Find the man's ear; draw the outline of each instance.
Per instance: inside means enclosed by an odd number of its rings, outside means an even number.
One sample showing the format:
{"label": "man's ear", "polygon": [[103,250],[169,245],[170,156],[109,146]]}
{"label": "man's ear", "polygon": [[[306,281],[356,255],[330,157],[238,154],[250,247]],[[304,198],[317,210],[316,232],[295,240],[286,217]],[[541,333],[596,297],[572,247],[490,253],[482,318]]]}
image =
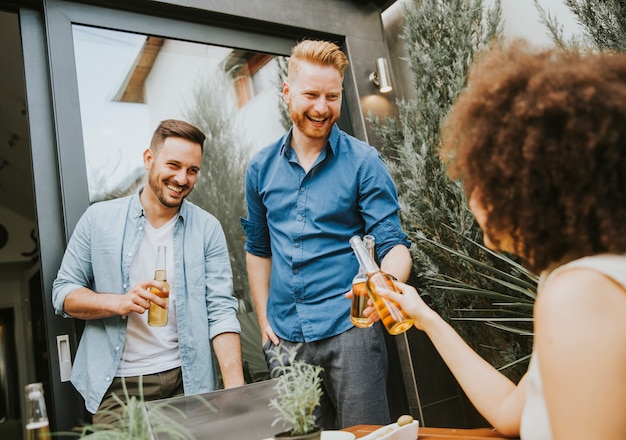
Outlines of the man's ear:
{"label": "man's ear", "polygon": [[286,81],[284,82],[283,83],[283,91],[282,96],[285,103],[289,104],[290,90],[289,85],[287,81]]}
{"label": "man's ear", "polygon": [[154,154],[151,148],[147,148],[143,153],[144,169],[149,170],[151,166],[152,162],[154,158]]}

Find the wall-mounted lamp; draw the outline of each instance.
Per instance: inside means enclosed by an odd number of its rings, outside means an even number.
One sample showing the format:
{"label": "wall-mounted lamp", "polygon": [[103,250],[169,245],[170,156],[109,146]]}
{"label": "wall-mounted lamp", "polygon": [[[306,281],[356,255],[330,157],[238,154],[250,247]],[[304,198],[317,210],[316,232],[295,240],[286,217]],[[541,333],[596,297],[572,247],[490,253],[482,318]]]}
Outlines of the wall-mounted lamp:
{"label": "wall-mounted lamp", "polygon": [[378,88],[381,93],[387,93],[393,90],[390,77],[389,69],[386,58],[378,58],[376,61],[376,70],[370,74],[369,78],[371,82],[375,84]]}

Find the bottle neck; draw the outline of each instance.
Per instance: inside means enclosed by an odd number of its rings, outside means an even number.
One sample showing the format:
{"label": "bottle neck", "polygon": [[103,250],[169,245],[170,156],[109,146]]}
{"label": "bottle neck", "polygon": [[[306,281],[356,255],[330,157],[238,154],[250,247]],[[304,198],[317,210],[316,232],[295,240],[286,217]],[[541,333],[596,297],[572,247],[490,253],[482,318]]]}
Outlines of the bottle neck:
{"label": "bottle neck", "polygon": [[27,384],[25,388],[26,406],[26,415],[25,419],[27,424],[36,423],[47,423],[47,414],[45,401],[43,391],[43,385],[40,383]]}
{"label": "bottle neck", "polygon": [[376,259],[375,248],[375,238],[371,235],[365,235],[363,238],[363,242],[365,246],[365,247],[370,255],[374,260]]}
{"label": "bottle neck", "polygon": [[360,237],[356,236],[350,239],[350,243],[356,256],[363,271],[367,274],[379,271],[379,268],[373,257],[369,253]]}
{"label": "bottle neck", "polygon": [[164,245],[159,245],[157,248],[157,258],[156,265],[155,269],[158,271],[162,271],[165,272],[166,268],[166,255],[167,247]]}

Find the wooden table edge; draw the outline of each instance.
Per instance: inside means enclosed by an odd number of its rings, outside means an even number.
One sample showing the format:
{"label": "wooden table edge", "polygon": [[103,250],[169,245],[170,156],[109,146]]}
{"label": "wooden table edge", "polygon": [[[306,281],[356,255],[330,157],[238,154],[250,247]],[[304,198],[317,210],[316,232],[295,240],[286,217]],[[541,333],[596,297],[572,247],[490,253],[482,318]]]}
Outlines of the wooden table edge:
{"label": "wooden table edge", "polygon": [[[443,440],[447,439],[450,440],[460,439],[471,440],[481,440],[485,439],[498,440],[509,440],[509,438],[503,436],[492,428],[483,428],[461,429],[451,428],[423,427],[419,426],[418,440],[428,440],[432,439]],[[341,430],[354,433],[357,439],[365,436],[382,426],[379,425],[356,425]]]}

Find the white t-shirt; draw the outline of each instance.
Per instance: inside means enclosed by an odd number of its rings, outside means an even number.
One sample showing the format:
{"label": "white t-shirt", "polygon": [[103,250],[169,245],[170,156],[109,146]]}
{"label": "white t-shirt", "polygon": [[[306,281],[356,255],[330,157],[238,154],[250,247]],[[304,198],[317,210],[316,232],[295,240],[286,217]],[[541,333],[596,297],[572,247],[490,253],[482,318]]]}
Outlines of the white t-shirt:
{"label": "white t-shirt", "polygon": [[144,221],[144,233],[136,254],[131,263],[129,275],[131,287],[154,277],[157,252],[157,246],[163,245],[167,246],[166,257],[167,280],[170,288],[168,310],[168,321],[166,326],[160,327],[152,327],[147,324],[148,311],[142,314],[132,313],[128,316],[127,332],[122,358],[115,377],[126,377],[152,374],[172,369],[181,365],[179,349],[175,308],[176,300],[176,293],[173,251],[173,229],[179,215],[176,215],[164,225],[156,230],[148,221]]}

